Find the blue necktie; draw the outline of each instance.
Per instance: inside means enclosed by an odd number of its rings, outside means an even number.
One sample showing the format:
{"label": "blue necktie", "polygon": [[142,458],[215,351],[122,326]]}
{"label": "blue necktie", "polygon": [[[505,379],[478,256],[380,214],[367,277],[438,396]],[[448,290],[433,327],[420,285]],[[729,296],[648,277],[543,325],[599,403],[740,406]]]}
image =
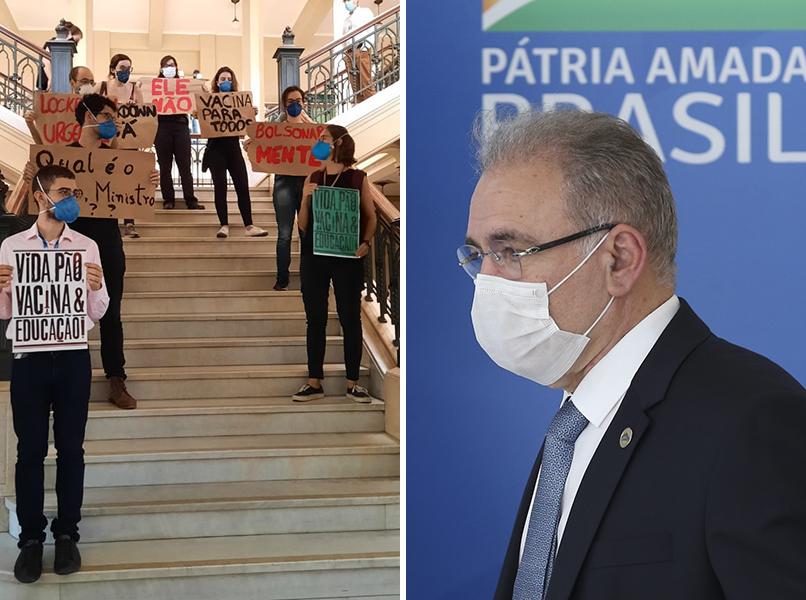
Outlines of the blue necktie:
{"label": "blue necktie", "polygon": [[561,510],[561,504],[565,483],[573,457],[575,441],[589,423],[569,398],[556,414],[546,433],[540,474],[523,554],[514,585],[513,600],[542,600],[548,588],[557,546],[557,532]]}

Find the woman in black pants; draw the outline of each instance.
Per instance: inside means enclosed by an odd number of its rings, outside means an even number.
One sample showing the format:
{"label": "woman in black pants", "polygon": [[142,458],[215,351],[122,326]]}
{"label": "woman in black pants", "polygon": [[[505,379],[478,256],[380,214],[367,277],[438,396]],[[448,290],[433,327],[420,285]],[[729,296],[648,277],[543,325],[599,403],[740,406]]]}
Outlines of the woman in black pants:
{"label": "woman in black pants", "polygon": [[[172,165],[175,158],[182,184],[183,196],[188,209],[192,210],[205,208],[194,196],[191,168],[191,146],[188,119],[187,115],[180,114],[176,115],[158,115],[159,126],[155,140],[155,145],[160,171],[160,188],[163,199],[163,208],[172,210],[175,206],[175,196],[172,177]],[[158,76],[162,78],[178,78],[177,63],[174,57],[167,55],[160,60],[160,72]]]}
{"label": "woman in black pants", "polygon": [[[209,167],[214,186],[215,207],[221,226],[216,236],[225,239],[229,234],[227,196],[227,171],[229,171],[236,191],[239,209],[245,228],[245,236],[250,237],[263,237],[268,235],[267,231],[253,225],[252,219],[248,177],[247,171],[241,150],[239,136],[209,138],[202,164],[204,171]],[[211,88],[214,93],[238,91],[238,83],[234,73],[230,68],[225,66],[219,69],[212,81]]]}
{"label": "woman in black pants", "polygon": [[[343,333],[344,355],[346,371],[346,397],[360,404],[373,401],[366,389],[357,385],[363,346],[360,307],[364,273],[363,259],[369,252],[377,221],[369,184],[365,172],[351,168],[355,163],[355,143],[344,127],[333,125],[326,125],[313,154],[325,163],[324,168],[308,176],[303,191],[303,198],[298,220],[301,240],[301,268],[302,294],[307,318],[307,346],[309,379],[291,399],[301,402],[325,397],[322,385],[325,351],[329,288],[332,280],[338,314]],[[360,243],[354,258],[317,255],[313,254],[313,226],[312,193],[319,185],[360,190]]]}

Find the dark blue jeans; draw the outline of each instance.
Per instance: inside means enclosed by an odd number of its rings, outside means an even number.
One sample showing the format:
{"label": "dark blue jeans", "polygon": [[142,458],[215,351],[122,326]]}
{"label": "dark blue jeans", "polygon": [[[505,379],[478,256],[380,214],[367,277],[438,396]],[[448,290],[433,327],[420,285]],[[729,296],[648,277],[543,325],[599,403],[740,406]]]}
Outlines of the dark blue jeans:
{"label": "dark blue jeans", "polygon": [[306,178],[302,176],[275,175],[273,194],[273,203],[276,215],[276,221],[278,225],[278,238],[276,248],[277,260],[277,279],[279,283],[287,284],[289,280],[289,269],[291,261],[291,244],[292,234],[295,217],[300,209],[304,184]]}
{"label": "dark blue jeans", "polygon": [[67,351],[30,353],[23,358],[13,360],[10,390],[14,429],[18,438],[16,472],[17,513],[21,527],[20,545],[31,539],[44,541],[47,522],[44,512],[44,463],[48,450],[49,416],[52,407],[54,422],[54,438],[57,455],[56,491],[59,511],[51,526],[54,536],[67,534],[77,541],[84,487],[84,441],[90,393],[91,375],[90,357],[88,349]]}

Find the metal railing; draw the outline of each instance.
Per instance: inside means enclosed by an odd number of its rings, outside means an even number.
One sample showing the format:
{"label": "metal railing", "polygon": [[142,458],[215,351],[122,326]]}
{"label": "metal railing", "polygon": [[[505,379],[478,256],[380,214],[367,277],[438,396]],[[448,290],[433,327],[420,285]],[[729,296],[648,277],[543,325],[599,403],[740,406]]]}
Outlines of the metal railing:
{"label": "metal railing", "polygon": [[33,97],[37,86],[37,82],[45,60],[49,60],[50,54],[47,50],[39,48],[15,34],[4,26],[0,25],[0,105],[20,115],[33,108]]}
{"label": "metal railing", "polygon": [[401,301],[400,278],[400,213],[388,199],[371,185],[377,216],[377,225],[369,256],[365,263],[366,301],[378,302],[380,315],[378,319],[381,324],[391,321],[395,333],[393,343],[397,350],[396,362],[400,366],[400,315]]}
{"label": "metal railing", "polygon": [[[377,92],[390,86],[399,80],[401,60],[400,27],[400,7],[398,6],[385,12],[364,26],[311,54],[300,59],[301,72],[307,77],[307,82],[303,81],[303,86],[307,91],[307,103],[309,115],[316,122],[325,123]],[[362,78],[362,61],[366,70],[369,66],[370,78]]]}

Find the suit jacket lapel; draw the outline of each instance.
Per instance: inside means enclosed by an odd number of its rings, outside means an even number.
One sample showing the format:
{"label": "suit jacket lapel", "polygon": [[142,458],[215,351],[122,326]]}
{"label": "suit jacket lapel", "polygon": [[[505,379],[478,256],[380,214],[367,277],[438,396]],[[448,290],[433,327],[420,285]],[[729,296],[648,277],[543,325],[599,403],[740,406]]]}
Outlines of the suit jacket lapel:
{"label": "suit jacket lapel", "polygon": [[[645,411],[662,400],[676,370],[690,352],[712,334],[705,324],[698,318],[683,299],[677,314],[663,333],[638,371],[619,409],[591,461],[578,490],[554,565],[546,600],[565,600],[570,597],[575,582],[602,518],[621,477],[634,452],[638,449],[642,437],[652,424]],[[632,441],[623,449],[619,442],[622,433],[628,426],[633,430]],[[534,489],[535,469],[528,492]],[[519,522],[522,531],[523,521],[519,512]],[[517,574],[517,553],[515,570]]]}

